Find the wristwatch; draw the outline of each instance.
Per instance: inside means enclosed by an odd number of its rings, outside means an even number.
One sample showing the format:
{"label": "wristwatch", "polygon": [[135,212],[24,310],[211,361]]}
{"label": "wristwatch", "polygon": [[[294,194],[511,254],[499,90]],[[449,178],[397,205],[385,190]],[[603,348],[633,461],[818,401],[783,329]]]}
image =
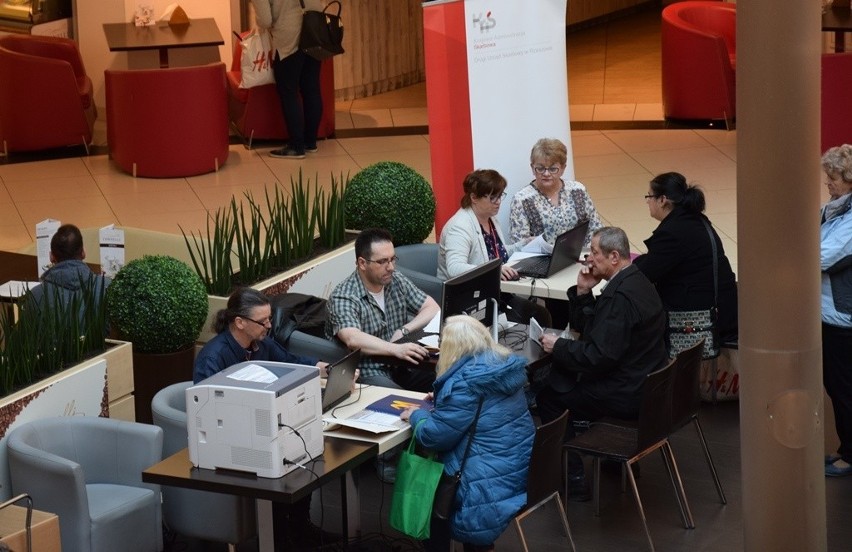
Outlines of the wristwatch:
{"label": "wristwatch", "polygon": [[406,336],[410,333],[409,329],[404,326],[400,328],[401,334],[402,336]]}

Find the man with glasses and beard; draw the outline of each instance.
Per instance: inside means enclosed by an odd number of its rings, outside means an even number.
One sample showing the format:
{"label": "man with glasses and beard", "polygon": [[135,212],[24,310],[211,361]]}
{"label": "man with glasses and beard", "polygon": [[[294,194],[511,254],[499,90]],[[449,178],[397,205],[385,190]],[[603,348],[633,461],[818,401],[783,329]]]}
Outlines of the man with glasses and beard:
{"label": "man with glasses and beard", "polygon": [[390,233],[383,229],[368,229],[360,233],[355,242],[356,270],[335,288],[328,301],[329,318],[326,325],[326,333],[329,338],[337,338],[350,350],[361,349],[360,381],[366,384],[428,392],[434,379],[434,372],[401,366],[393,368],[371,357],[379,356],[394,357],[415,366],[428,357],[428,349],[417,343],[393,343],[409,332],[424,328],[439,311],[438,303],[395,269],[397,259]]}

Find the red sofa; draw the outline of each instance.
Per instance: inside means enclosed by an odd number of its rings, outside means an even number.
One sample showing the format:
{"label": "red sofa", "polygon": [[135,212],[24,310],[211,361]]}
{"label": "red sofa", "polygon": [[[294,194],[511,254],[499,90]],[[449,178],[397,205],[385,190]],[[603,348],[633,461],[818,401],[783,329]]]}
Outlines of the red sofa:
{"label": "red sofa", "polygon": [[721,119],[732,121],[736,116],[736,4],[699,1],[686,1],[668,5],[662,12],[661,38],[662,42],[662,93],[664,117],[676,119]]}
{"label": "red sofa", "polygon": [[852,102],[850,102],[849,93],[852,88],[852,53],[827,53],[822,55],[821,98],[821,153],[832,147],[852,142]]}
{"label": "red sofa", "polygon": [[[278,95],[274,84],[244,89],[239,87],[242,78],[241,69],[242,48],[239,41],[235,41],[231,67],[227,74],[229,119],[243,138],[248,141],[249,148],[253,139],[287,140],[288,136]],[[335,132],[334,74],[332,58],[322,62],[320,82],[323,104],[323,112],[318,131],[318,138],[331,137]],[[245,32],[242,37],[249,33]]]}
{"label": "red sofa", "polygon": [[212,172],[225,163],[229,154],[229,133],[227,113],[227,96],[224,62],[200,66],[139,70],[105,70],[107,122],[107,138],[111,157],[118,166],[135,176],[152,177],[182,177]]}
{"label": "red sofa", "polygon": [[92,140],[92,130],[97,114],[93,98],[92,82],[86,74],[76,42],[65,38],[12,34],[0,37],[0,146],[6,151],[29,151],[77,145],[83,145],[87,149]]}

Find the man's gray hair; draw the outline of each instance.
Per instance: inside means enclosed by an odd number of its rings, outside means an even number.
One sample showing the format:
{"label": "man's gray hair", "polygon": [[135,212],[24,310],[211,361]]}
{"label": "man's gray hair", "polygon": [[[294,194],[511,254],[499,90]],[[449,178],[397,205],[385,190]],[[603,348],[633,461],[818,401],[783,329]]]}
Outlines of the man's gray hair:
{"label": "man's gray hair", "polygon": [[626,234],[621,228],[615,227],[601,227],[593,233],[593,237],[598,237],[599,241],[599,247],[603,253],[607,254],[613,251],[617,251],[622,258],[629,259],[629,242]]}

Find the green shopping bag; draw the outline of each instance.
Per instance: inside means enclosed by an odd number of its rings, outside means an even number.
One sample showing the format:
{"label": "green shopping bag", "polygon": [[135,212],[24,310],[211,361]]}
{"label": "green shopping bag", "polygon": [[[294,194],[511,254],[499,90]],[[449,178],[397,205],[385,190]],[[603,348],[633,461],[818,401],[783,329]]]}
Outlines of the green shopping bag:
{"label": "green shopping bag", "polygon": [[397,530],[418,540],[422,540],[430,537],[430,521],[435,493],[443,471],[443,464],[432,459],[433,454],[428,458],[417,455],[414,451],[416,430],[424,419],[415,428],[408,449],[401,453],[397,468],[396,478],[393,490],[390,513],[390,525]]}

